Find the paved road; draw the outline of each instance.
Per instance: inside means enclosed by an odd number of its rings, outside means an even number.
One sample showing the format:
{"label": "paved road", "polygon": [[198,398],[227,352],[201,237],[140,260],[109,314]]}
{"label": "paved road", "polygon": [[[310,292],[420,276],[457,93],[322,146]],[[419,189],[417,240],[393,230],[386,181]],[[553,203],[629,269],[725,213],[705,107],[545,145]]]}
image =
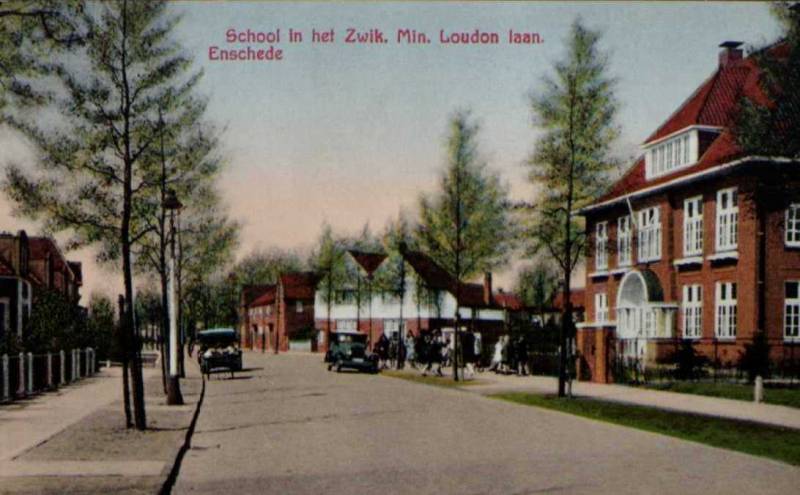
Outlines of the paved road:
{"label": "paved road", "polygon": [[795,493],[800,483],[800,469],[781,463],[554,412],[502,402],[466,392],[421,385],[381,376],[328,373],[316,355],[245,355],[245,365],[255,368],[235,380],[213,379],[208,385],[192,448],[184,460],[176,488],[177,493],[374,494],[456,494],[611,493],[625,494],[662,493],[742,494]]}

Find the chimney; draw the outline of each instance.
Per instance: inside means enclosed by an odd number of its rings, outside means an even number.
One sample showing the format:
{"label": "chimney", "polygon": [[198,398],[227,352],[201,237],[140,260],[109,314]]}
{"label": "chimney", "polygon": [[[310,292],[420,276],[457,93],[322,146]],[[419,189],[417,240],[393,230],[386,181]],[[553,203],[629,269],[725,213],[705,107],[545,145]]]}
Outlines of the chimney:
{"label": "chimney", "polygon": [[737,41],[725,41],[718,46],[722,49],[719,54],[719,66],[723,68],[728,66],[730,64],[740,60],[743,58],[743,50],[739,47],[744,43]]}
{"label": "chimney", "polygon": [[484,276],[483,295],[484,303],[487,305],[491,304],[492,298],[492,276],[491,272],[486,272]]}

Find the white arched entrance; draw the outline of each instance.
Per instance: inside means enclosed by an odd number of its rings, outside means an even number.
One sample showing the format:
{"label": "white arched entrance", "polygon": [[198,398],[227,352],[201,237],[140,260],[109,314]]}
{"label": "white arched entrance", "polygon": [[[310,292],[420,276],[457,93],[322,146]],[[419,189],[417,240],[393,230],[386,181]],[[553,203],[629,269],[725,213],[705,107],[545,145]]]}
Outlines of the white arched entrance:
{"label": "white arched entrance", "polygon": [[677,305],[663,303],[663,294],[659,280],[654,273],[648,270],[631,270],[622,278],[618,292],[616,306],[617,321],[616,334],[621,347],[620,351],[623,357],[645,359],[647,351],[647,341],[652,339],[671,338],[674,334],[673,329]]}

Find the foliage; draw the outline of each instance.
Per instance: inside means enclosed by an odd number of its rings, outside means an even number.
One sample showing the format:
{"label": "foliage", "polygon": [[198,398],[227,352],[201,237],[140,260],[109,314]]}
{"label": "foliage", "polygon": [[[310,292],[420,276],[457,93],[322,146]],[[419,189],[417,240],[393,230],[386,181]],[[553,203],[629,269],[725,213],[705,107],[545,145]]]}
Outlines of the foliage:
{"label": "foliage", "polygon": [[783,27],[783,35],[778,43],[751,54],[761,69],[759,84],[768,102],[745,98],[741,104],[741,110],[737,116],[734,129],[737,140],[745,152],[756,155],[800,158],[800,95],[796,90],[800,85],[800,7],[792,2],[777,2],[772,5],[773,12]]}
{"label": "foliage", "polygon": [[82,0],[7,0],[0,3],[0,113],[9,104],[13,105],[42,103],[46,98],[41,89],[30,84],[26,79],[46,72],[47,68],[44,62],[49,56],[57,55],[70,46],[81,44],[86,33],[79,32],[75,17],[82,9],[84,4]]}
{"label": "foliage", "polygon": [[284,250],[277,248],[256,250],[247,255],[235,265],[233,269],[237,282],[242,285],[261,285],[277,283],[278,278],[281,273],[292,271],[298,271],[303,269],[303,262],[301,258],[296,252]]}
{"label": "foliage", "polygon": [[98,360],[110,359],[113,351],[114,334],[117,330],[117,325],[115,321],[115,305],[109,298],[103,295],[92,294],[88,307],[88,317],[85,332],[85,340],[89,342],[82,347],[90,346],[95,349]]}
{"label": "foliage", "polygon": [[702,372],[702,368],[706,364],[706,360],[696,353],[693,342],[688,340],[683,340],[675,356],[676,368],[675,373],[678,380],[693,380],[699,378]]}
{"label": "foliage", "polygon": [[739,362],[739,368],[747,374],[749,382],[753,382],[757,375],[767,379],[770,375],[769,344],[765,332],[760,331],[756,333],[752,342],[746,345]]}
{"label": "foliage", "polygon": [[23,344],[26,351],[36,353],[50,352],[94,345],[86,332],[87,326],[86,317],[81,308],[69,300],[63,293],[49,289],[36,290],[30,317],[24,327],[23,332],[24,340]]}
{"label": "foliage", "polygon": [[440,182],[440,189],[435,195],[422,195],[419,202],[420,222],[416,229],[416,239],[421,249],[457,280],[462,281],[502,265],[506,262],[511,247],[512,231],[507,212],[507,192],[496,173],[490,171],[479,154],[477,146],[478,125],[472,122],[468,112],[461,111],[454,113],[449,122],[445,166]]}
{"label": "foliage", "polygon": [[348,274],[346,264],[346,250],[343,240],[335,235],[330,225],[324,223],[318,240],[309,257],[308,264],[310,268],[318,273],[321,277],[317,293],[326,300],[327,314],[330,314],[331,307],[337,291],[348,282]]}
{"label": "foliage", "polygon": [[545,308],[550,306],[558,286],[558,277],[556,271],[550,262],[544,260],[540,260],[533,265],[526,267],[518,272],[514,290],[517,295],[521,297],[525,305],[537,309],[541,314]]}
{"label": "foliage", "polygon": [[578,215],[579,210],[596,199],[605,188],[610,176],[616,165],[611,156],[611,145],[618,135],[615,119],[617,104],[614,94],[615,81],[607,76],[608,58],[599,48],[600,34],[585,27],[579,19],[572,24],[568,40],[566,58],[555,65],[555,78],[546,77],[543,82],[543,90],[530,99],[536,125],[543,130],[528,161],[530,181],[538,188],[537,204],[533,214],[526,219],[525,234],[528,241],[528,252],[533,255],[543,253],[551,258],[560,267],[564,305],[562,320],[560,363],[558,390],[561,397],[565,394],[565,372],[568,366],[566,339],[572,336],[574,331],[570,299],[572,273],[582,258],[586,241],[585,227]]}
{"label": "foliage", "polygon": [[555,65],[555,78],[545,78],[543,84],[544,90],[532,96],[531,105],[536,124],[544,131],[537,141],[534,153],[529,157],[529,179],[539,189],[535,214],[531,216],[527,232],[530,242],[529,249],[532,254],[543,252],[554,260],[565,274],[565,280],[581,259],[585,242],[584,228],[576,212],[596,199],[606,186],[608,177],[617,164],[611,157],[611,145],[619,133],[614,121],[617,108],[614,90],[615,81],[607,76],[608,57],[599,49],[600,34],[587,28],[578,20],[573,23],[567,44],[566,58]]}

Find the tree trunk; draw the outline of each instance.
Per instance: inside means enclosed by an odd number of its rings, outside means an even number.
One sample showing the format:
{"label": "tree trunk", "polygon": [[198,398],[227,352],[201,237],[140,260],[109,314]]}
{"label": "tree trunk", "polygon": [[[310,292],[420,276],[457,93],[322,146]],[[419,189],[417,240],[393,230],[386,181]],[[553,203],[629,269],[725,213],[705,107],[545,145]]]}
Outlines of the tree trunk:
{"label": "tree trunk", "polygon": [[125,291],[125,309],[123,321],[126,329],[131,338],[130,342],[132,348],[127,351],[131,353],[131,378],[133,389],[134,418],[137,430],[145,430],[147,425],[144,398],[144,393],[138,336],[136,332],[133,314],[133,288],[131,258],[130,224],[132,209],[132,189],[133,161],[131,147],[130,113],[132,104],[130,98],[127,71],[127,0],[123,4],[123,46],[121,52],[122,59],[121,64],[124,105],[123,109],[124,123],[123,137],[124,147],[123,208],[121,226],[121,243],[123,262],[123,272]]}
{"label": "tree trunk", "polygon": [[118,337],[122,343],[122,350],[121,354],[122,368],[123,394],[123,405],[126,424],[126,428],[133,427],[130,399],[129,370],[129,362],[127,352],[129,346],[125,342],[127,336],[122,327],[122,323],[124,319],[124,297],[120,294],[118,301],[120,327]]}

